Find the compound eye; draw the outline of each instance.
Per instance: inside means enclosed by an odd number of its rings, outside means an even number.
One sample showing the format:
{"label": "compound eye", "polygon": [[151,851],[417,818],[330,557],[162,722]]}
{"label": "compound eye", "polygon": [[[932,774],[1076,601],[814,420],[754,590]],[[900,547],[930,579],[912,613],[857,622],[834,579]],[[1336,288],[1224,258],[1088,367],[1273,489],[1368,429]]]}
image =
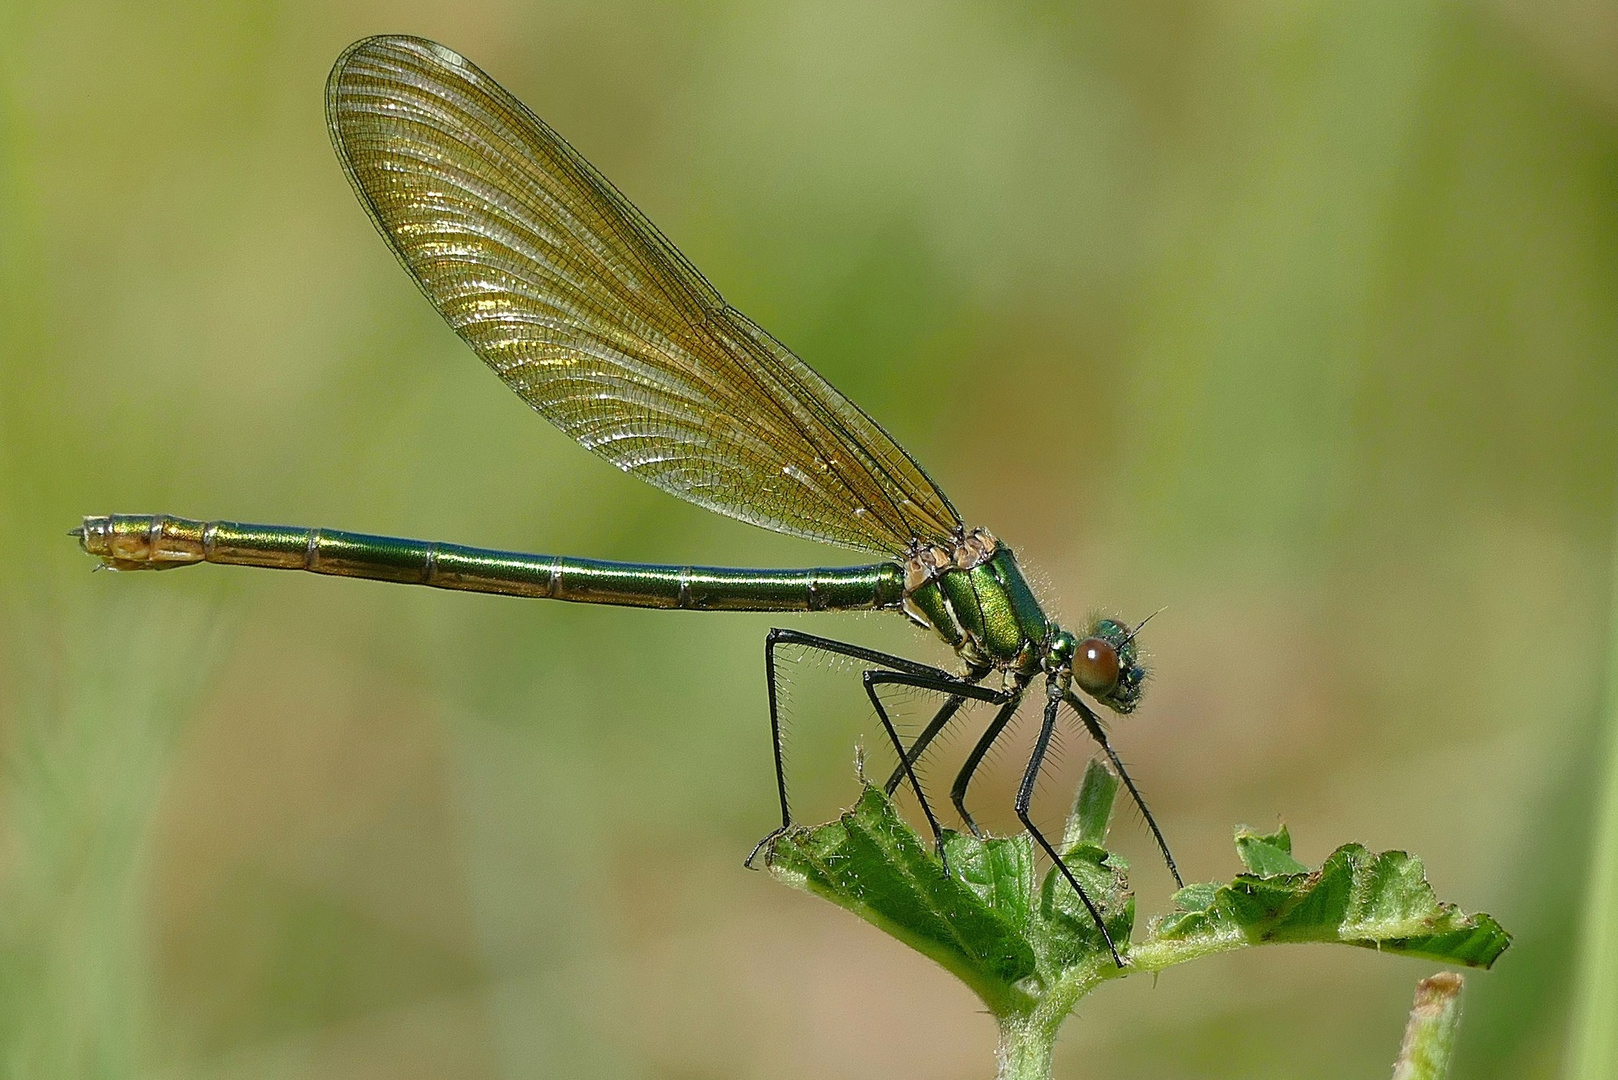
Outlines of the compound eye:
{"label": "compound eye", "polygon": [[1090,637],[1080,642],[1072,666],[1073,677],[1085,692],[1093,696],[1104,697],[1116,687],[1120,673],[1120,661],[1117,651],[1111,643],[1099,637]]}

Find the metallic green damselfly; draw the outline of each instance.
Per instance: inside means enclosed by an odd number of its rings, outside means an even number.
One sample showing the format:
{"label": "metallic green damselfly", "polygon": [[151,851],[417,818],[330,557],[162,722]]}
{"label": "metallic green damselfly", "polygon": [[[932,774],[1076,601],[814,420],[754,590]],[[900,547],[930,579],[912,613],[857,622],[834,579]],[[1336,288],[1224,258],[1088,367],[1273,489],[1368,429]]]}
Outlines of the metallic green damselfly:
{"label": "metallic green damselfly", "polygon": [[[642,607],[766,611],[890,610],[901,612],[954,648],[963,666],[959,673],[786,628],[768,633],[765,656],[782,825],[756,846],[748,862],[792,824],[782,760],[775,650],[783,644],[841,655],[864,665],[863,685],[898,759],[887,790],[909,782],[943,855],[941,827],[914,769],[923,752],[969,700],[991,704],[996,712],[953,782],[950,798],[968,829],[980,831],[966,807],[967,785],[1037,679],[1045,681],[1042,721],[1014,803],[1018,817],[1081,897],[1120,965],[1121,959],[1093,904],[1028,810],[1064,704],[1102,748],[1137,802],[1177,883],[1180,879],[1167,845],[1085,696],[1121,714],[1137,706],[1145,675],[1131,628],[1106,618],[1076,635],[1046,617],[1009,549],[983,528],[967,528],[941,489],[878,424],[766,332],[733,308],[639,211],[564,140],[473,64],[447,48],[415,37],[383,36],[357,42],[339,58],[328,81],[325,108],[337,154],[359,198],[407,271],[451,326],[495,372],[539,413],[612,464],[694,504],[773,530],[880,555],[884,561],[864,566],[773,570],[635,564],[513,553],[317,529],[191,521],[163,515],[89,517],[76,532],[84,549],[117,570],[164,569],[201,562],[280,568],[500,594]],[[895,685],[936,692],[943,704],[911,744],[905,747],[881,698],[882,688]]]}

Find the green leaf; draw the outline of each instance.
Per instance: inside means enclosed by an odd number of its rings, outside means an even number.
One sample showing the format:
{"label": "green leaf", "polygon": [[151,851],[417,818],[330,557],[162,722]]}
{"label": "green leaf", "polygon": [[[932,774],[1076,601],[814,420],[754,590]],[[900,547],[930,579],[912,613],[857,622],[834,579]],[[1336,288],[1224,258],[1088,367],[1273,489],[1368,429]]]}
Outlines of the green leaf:
{"label": "green leaf", "polygon": [[1153,928],[1158,942],[1190,941],[1199,937],[1222,939],[1237,933],[1250,944],[1270,942],[1336,942],[1484,968],[1489,967],[1508,946],[1511,937],[1488,915],[1465,915],[1453,905],[1439,903],[1426,879],[1420,860],[1399,850],[1375,854],[1354,843],[1335,850],[1318,871],[1269,875],[1243,874],[1217,889],[1212,903],[1183,915],[1170,915]]}
{"label": "green leaf", "polygon": [[1035,878],[1035,866],[1032,847],[1024,838],[992,838],[981,841],[966,835],[946,832],[945,847],[951,869],[992,910],[1008,919],[1020,929],[1026,926],[1029,913],[1028,901]]}
{"label": "green leaf", "polygon": [[1070,814],[1060,850],[1066,852],[1083,843],[1101,848],[1105,844],[1114,801],[1120,780],[1097,760],[1091,760]]}
{"label": "green leaf", "polygon": [[1208,910],[1214,903],[1217,897],[1218,885],[1211,883],[1199,883],[1186,886],[1174,893],[1171,899],[1179,910],[1190,912],[1202,912]]}
{"label": "green leaf", "polygon": [[1263,876],[1304,872],[1308,868],[1291,855],[1291,837],[1283,824],[1275,834],[1259,835],[1244,827],[1238,828],[1235,841],[1239,857],[1251,873]]}
{"label": "green leaf", "polygon": [[957,874],[965,873],[968,879],[947,875],[928,845],[901,818],[879,787],[867,787],[856,806],[836,821],[819,827],[792,829],[772,843],[770,870],[780,879],[820,895],[864,918],[954,972],[996,1012],[1026,1007],[1028,996],[1016,984],[1035,973],[1034,950],[1017,924],[1026,920],[1031,889],[1019,881],[1031,881],[1032,855],[1020,856],[1003,850],[1016,841],[977,842],[965,837],[951,837],[948,847]]}
{"label": "green leaf", "polygon": [[982,839],[946,832],[945,845],[950,873],[878,788],[867,787],[855,807],[830,824],[787,831],[770,848],[770,867],[778,878],[836,903],[942,964],[975,991],[1002,1024],[1003,1050],[1019,1061],[1048,1061],[1049,1041],[1077,1000],[1103,982],[1137,972],[1155,972],[1205,955],[1258,944],[1315,942],[1346,944],[1475,967],[1489,967],[1509,945],[1510,937],[1489,915],[1469,915],[1436,899],[1418,859],[1399,851],[1372,853],[1359,844],[1342,845],[1313,872],[1292,856],[1287,829],[1266,835],[1240,828],[1234,842],[1245,871],[1225,883],[1193,884],[1173,894],[1174,910],[1150,922],[1143,938],[1134,942],[1135,904],[1122,858],[1103,847],[1118,780],[1106,767],[1091,763],[1063,834],[1064,863],[1096,907],[1126,965],[1118,968],[1086,906],[1058,868],[1037,875],[1034,845],[1027,835]]}

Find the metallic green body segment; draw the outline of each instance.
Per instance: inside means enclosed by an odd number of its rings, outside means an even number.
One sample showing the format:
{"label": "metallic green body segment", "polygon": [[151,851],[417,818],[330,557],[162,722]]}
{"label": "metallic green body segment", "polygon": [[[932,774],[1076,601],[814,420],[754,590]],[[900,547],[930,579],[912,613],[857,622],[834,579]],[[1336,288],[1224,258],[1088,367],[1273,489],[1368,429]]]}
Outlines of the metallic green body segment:
{"label": "metallic green body segment", "polygon": [[1015,658],[1027,641],[1017,618],[1017,614],[1001,581],[988,564],[983,564],[967,572],[978,600],[984,627],[983,638],[986,649],[996,660],[1003,661]]}
{"label": "metallic green body segment", "polygon": [[953,648],[960,649],[965,639],[963,633],[955,619],[952,610],[939,582],[931,581],[922,585],[910,594],[908,601],[925,622],[935,630],[943,640]]}
{"label": "metallic green body segment", "polygon": [[1038,667],[1039,652],[1052,628],[1007,547],[1000,546],[989,559],[970,569],[948,569],[935,579],[918,586],[907,599],[943,639],[974,666],[990,666],[1030,672]]}
{"label": "metallic green body segment", "polygon": [[959,627],[967,638],[981,642],[985,636],[983,613],[969,571],[949,570],[939,579],[939,583],[949,603]]}
{"label": "metallic green body segment", "polygon": [[896,608],[903,599],[902,569],[894,562],[852,567],[764,570],[641,564],[495,551],[455,545],[308,528],[194,521],[160,515],[87,517],[79,537],[84,549],[118,570],[164,569],[203,562],[298,570],[467,591],[625,606],[699,610],[804,611]]}
{"label": "metallic green body segment", "polygon": [[1038,643],[1044,640],[1050,628],[1050,623],[1022,574],[1011,549],[1000,547],[986,565],[995,575],[1013,612],[1013,616],[1025,640]]}

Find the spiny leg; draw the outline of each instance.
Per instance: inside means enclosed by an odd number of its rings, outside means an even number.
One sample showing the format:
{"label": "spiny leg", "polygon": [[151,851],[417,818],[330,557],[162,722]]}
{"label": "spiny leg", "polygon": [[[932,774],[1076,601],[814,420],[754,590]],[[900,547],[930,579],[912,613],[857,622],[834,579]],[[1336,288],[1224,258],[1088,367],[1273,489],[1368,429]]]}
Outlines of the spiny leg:
{"label": "spiny leg", "polygon": [[[945,702],[912,744],[909,753],[909,762],[913,764],[919,761],[932,741],[953,719],[967,699],[959,695],[952,695]],[[884,785],[884,792],[891,796],[906,776],[906,764],[902,760],[895,768]],[[970,684],[977,684],[993,669],[984,668],[980,670],[969,670],[961,681]]]}
{"label": "spiny leg", "polygon": [[927,748],[936,736],[956,715],[967,699],[959,696],[953,696],[947,699],[911,745],[905,758],[898,763],[884,784],[884,792],[891,797],[901,782],[906,778],[911,767],[921,759]]}
{"label": "spiny leg", "polygon": [[840,655],[913,675],[931,677],[947,683],[958,683],[957,679],[944,670],[893,655],[832,639],[784,628],[773,628],[766,636],[765,650],[768,701],[778,793],[782,814],[782,824],[758,842],[743,864],[750,867],[761,852],[792,825],[784,767],[775,660],[775,649],[778,644],[797,645],[835,655]]}
{"label": "spiny leg", "polygon": [[1028,680],[1024,678],[1017,683],[1008,699],[984,731],[955,778],[950,795],[952,803],[965,824],[975,837],[982,838],[983,834],[965,805],[965,799],[968,787],[983,759],[1015,714],[1026,688]]}
{"label": "spiny leg", "polygon": [[1040,770],[1054,731],[1059,709],[1063,699],[1061,690],[1053,677],[1048,686],[1048,698],[1044,713],[1044,718],[1015,801],[1016,813],[1027,831],[1053,861],[1055,865],[1074,889],[1100,931],[1116,964],[1120,969],[1125,966],[1098,910],[1059,854],[1030,818],[1029,809]]}
{"label": "spiny leg", "polygon": [[1184,884],[1165,839],[1142,796],[1116,753],[1110,745],[1097,715],[1075,695],[1070,690],[1064,698],[1080,717],[1092,738],[1101,746],[1143,815],[1152,834],[1178,887],[1183,888]]}
{"label": "spiny leg", "polygon": [[894,748],[933,834],[937,851],[948,873],[948,866],[944,851],[942,829],[933,812],[914,770],[912,758],[907,752],[882,703],[877,688],[882,685],[902,685],[941,692],[965,698],[999,704],[1005,700],[1007,694],[972,685],[952,678],[942,682],[933,677],[902,672],[866,670],[863,680],[867,693]]}

